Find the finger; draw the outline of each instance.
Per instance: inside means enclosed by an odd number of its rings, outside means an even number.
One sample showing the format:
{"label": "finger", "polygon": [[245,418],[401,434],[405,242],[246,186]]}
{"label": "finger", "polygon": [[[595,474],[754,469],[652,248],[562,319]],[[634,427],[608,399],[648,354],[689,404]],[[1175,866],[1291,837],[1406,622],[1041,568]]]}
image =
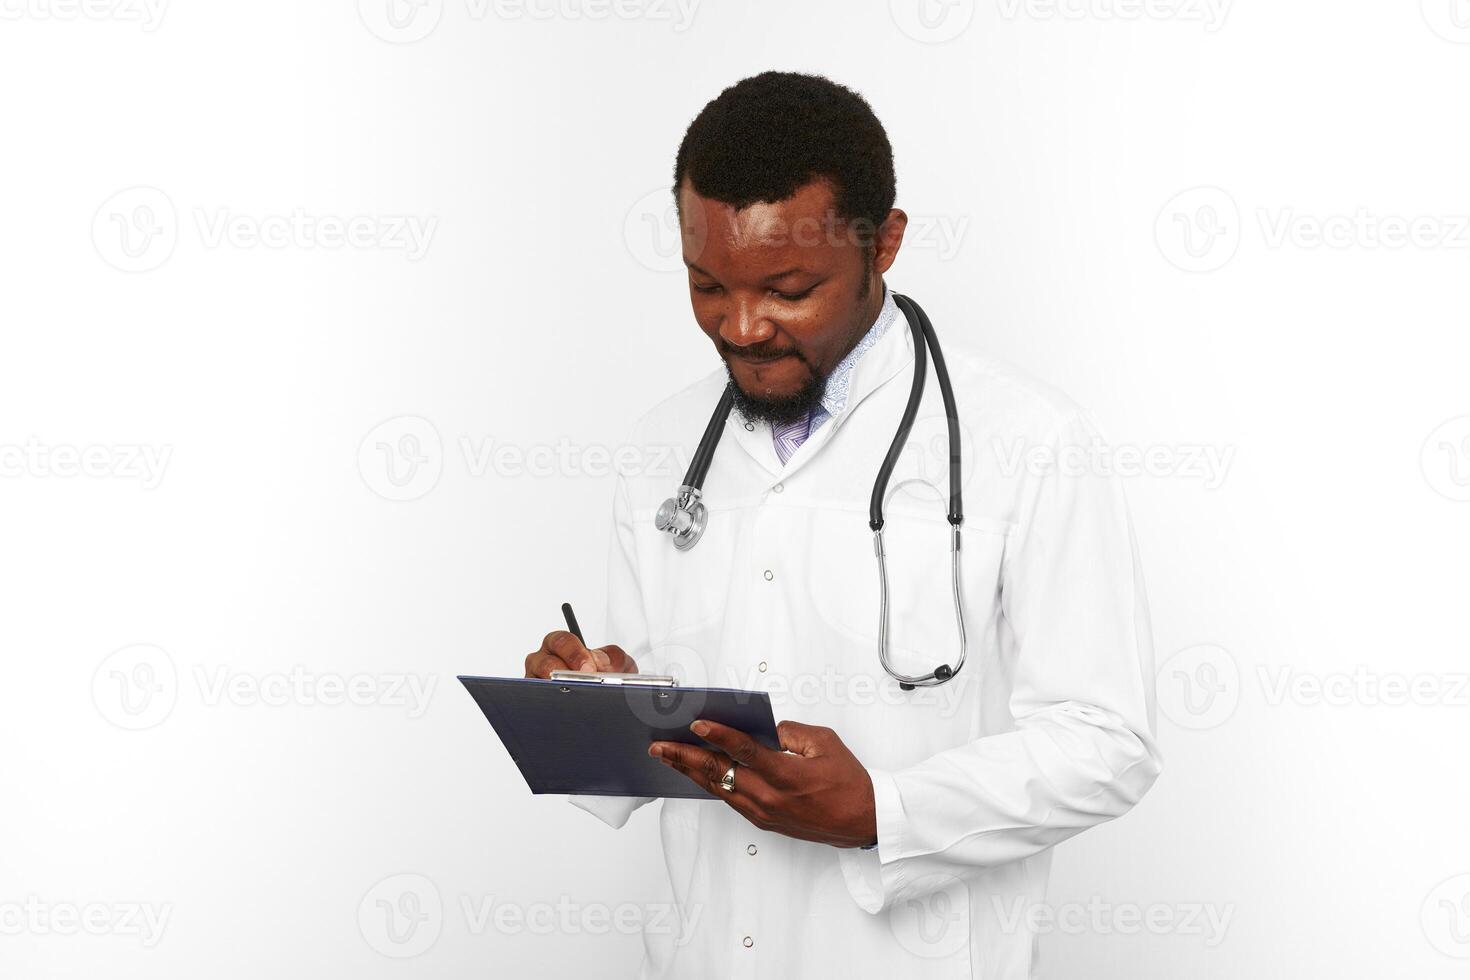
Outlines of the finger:
{"label": "finger", "polygon": [[677,742],[660,741],[650,744],[649,754],[663,762],[686,773],[701,776],[711,776],[717,784],[724,773],[733,762],[725,760],[720,754],[702,747]]}
{"label": "finger", "polygon": [[614,672],[627,673],[638,673],[637,663],[619,646],[612,644],[608,644],[593,650],[594,654],[600,650],[609,658],[609,666],[603,669]]}
{"label": "finger", "polygon": [[753,825],[763,830],[772,830],[776,822],[767,803],[771,795],[769,788],[760,782],[760,774],[746,767],[741,766],[736,768],[735,787],[733,792],[720,788],[710,791]]}
{"label": "finger", "polygon": [[543,642],[542,650],[556,655],[569,665],[569,669],[587,672],[605,671],[610,669],[611,661],[605,652],[590,650],[572,632],[559,630],[548,634]]}
{"label": "finger", "polygon": [[525,663],[525,676],[529,678],[549,679],[553,670],[567,670],[571,669],[562,659],[553,654],[542,651],[538,651],[527,656]]}
{"label": "finger", "polygon": [[742,765],[758,769],[770,752],[747,733],[716,722],[700,719],[691,724],[691,731],[718,748],[731,758]]}
{"label": "finger", "polygon": [[735,762],[724,755],[681,743],[657,742],[650,747],[650,755],[659,750],[659,760],[683,774],[694,783],[724,801],[759,829],[770,830],[774,824],[771,815],[777,800],[777,794],[759,772],[743,766],[737,767],[734,792],[724,790],[722,783],[724,774]]}
{"label": "finger", "polygon": [[673,742],[655,742],[650,747],[649,754],[680,771],[707,790],[721,794],[727,794],[720,786],[724,773],[735,763],[721,754],[696,746]]}
{"label": "finger", "polygon": [[786,751],[809,758],[830,754],[828,750],[835,735],[832,729],[818,726],[807,725],[791,721],[781,721],[776,728],[781,747]]}

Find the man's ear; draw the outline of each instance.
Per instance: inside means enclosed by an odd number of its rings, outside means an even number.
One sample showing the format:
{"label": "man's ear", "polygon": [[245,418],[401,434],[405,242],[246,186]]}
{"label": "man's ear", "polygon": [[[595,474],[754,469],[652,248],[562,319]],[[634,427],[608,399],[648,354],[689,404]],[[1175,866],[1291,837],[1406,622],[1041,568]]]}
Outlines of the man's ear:
{"label": "man's ear", "polygon": [[878,229],[875,242],[874,271],[880,276],[888,271],[895,261],[902,244],[908,218],[903,210],[896,208],[889,211],[888,215]]}

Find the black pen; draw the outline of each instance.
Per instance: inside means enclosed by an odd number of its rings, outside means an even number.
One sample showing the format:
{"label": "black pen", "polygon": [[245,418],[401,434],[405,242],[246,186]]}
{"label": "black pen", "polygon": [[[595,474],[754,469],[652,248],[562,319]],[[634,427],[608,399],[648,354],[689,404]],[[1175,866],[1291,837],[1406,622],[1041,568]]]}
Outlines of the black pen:
{"label": "black pen", "polygon": [[561,609],[569,630],[585,647],[585,640],[580,629],[570,603],[562,603]]}

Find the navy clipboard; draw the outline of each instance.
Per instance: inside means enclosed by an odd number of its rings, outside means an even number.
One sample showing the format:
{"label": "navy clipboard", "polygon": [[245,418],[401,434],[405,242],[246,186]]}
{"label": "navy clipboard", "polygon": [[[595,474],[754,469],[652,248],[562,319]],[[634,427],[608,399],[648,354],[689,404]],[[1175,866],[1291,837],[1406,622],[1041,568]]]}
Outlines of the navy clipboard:
{"label": "navy clipboard", "polygon": [[509,752],[533,793],[705,799],[715,798],[679,772],[647,754],[653,741],[673,741],[698,745],[706,744],[688,728],[693,721],[703,718],[747,732],[771,749],[781,750],[767,693],[722,688],[631,686],[553,680],[459,676]]}

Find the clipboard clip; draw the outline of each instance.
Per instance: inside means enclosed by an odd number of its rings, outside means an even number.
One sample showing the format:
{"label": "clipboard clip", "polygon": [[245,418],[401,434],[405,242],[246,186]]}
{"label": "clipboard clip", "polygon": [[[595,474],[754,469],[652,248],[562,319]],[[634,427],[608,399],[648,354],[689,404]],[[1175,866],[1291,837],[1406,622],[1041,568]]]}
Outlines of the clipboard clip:
{"label": "clipboard clip", "polygon": [[666,675],[647,675],[627,673],[601,672],[597,673],[565,670],[553,670],[550,675],[550,680],[562,683],[599,684],[612,686],[655,687],[669,688],[677,686],[676,678]]}

